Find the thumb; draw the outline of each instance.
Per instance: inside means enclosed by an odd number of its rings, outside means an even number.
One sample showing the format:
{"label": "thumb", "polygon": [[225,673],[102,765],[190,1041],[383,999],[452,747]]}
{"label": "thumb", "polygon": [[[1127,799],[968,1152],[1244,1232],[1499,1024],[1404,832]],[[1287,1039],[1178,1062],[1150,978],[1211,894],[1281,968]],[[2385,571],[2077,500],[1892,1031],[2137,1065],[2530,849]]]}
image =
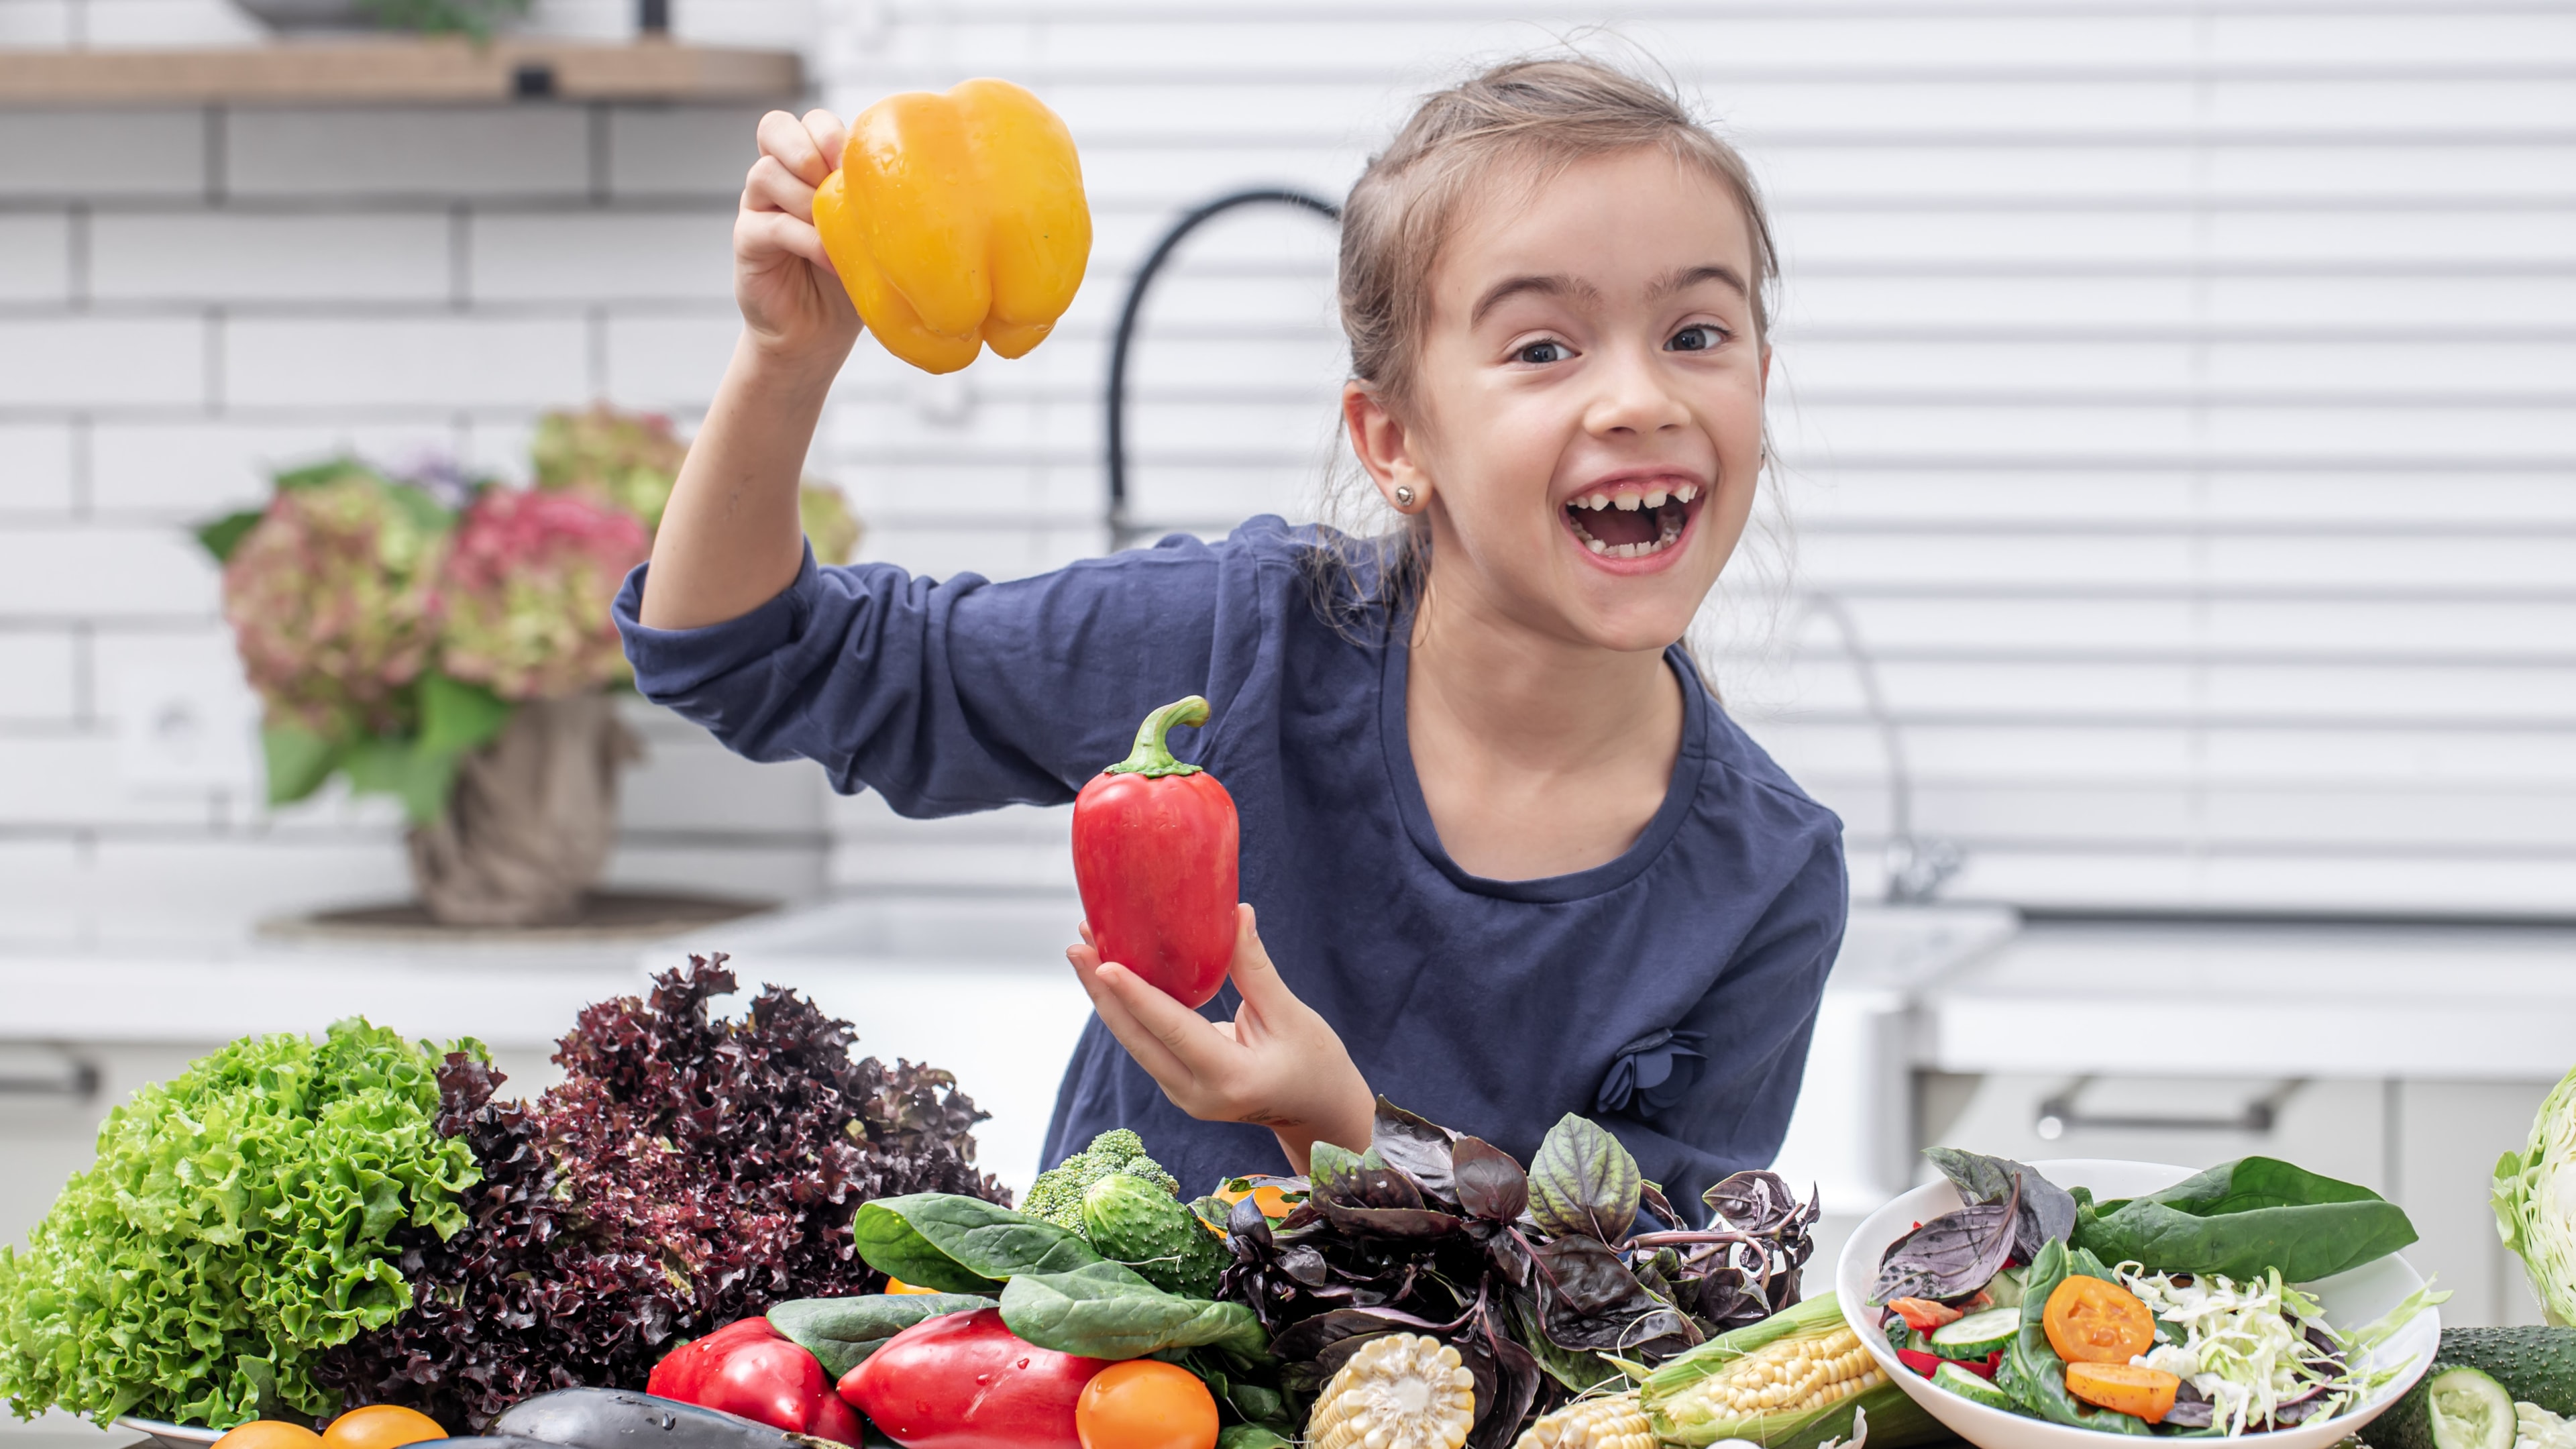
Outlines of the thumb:
{"label": "thumb", "polygon": [[1254,908],[1246,902],[1237,907],[1237,938],[1228,973],[1245,1003],[1257,1013],[1273,1014],[1281,1009],[1301,1005],[1281,977],[1259,937]]}

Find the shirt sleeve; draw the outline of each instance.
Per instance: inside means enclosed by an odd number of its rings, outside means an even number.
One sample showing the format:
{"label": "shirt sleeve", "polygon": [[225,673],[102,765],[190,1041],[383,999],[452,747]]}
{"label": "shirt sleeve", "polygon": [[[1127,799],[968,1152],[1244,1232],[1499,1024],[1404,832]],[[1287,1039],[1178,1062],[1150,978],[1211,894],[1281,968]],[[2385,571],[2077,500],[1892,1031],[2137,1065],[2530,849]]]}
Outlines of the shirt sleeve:
{"label": "shirt sleeve", "polygon": [[[1082,561],[1054,572],[998,585],[971,573],[941,581],[916,577],[889,563],[818,568],[808,547],[797,577],[784,591],[745,615],[700,629],[656,630],[637,621],[649,564],[630,572],[613,608],[640,694],[705,727],[734,752],[763,762],[802,757],[820,762],[843,794],[873,787],[906,817],[940,816],[1021,803],[1069,802],[1089,776],[1126,755],[1139,721],[1158,705],[1206,689],[1215,635],[1221,552],[1195,539],[1174,538],[1155,548]],[[1190,758],[1196,741],[1175,739],[1176,752]]]}
{"label": "shirt sleeve", "polygon": [[1677,1210],[1703,1220],[1702,1193],[1736,1171],[1769,1166],[1782,1144],[1797,1098],[1825,982],[1841,944],[1848,906],[1846,878],[1839,850],[1830,838],[1822,842],[1745,938],[1745,944],[1673,1034],[1703,1044],[1705,1070],[1689,1092],[1671,1106],[1604,1117],[1604,1124],[1629,1147],[1645,1176],[1662,1184]]}

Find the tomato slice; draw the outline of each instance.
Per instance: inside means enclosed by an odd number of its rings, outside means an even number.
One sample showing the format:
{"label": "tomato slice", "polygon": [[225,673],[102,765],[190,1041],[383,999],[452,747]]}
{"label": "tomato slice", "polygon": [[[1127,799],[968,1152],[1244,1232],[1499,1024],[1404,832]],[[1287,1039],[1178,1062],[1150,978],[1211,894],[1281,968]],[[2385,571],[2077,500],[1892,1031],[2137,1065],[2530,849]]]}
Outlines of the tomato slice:
{"label": "tomato slice", "polygon": [[2154,1343],[2154,1319],[2144,1303],[2120,1285],[2084,1275],[2070,1274],[2051,1293],[2044,1308],[2043,1325],[2052,1348],[2068,1363],[2125,1364],[2132,1358],[2147,1351]]}

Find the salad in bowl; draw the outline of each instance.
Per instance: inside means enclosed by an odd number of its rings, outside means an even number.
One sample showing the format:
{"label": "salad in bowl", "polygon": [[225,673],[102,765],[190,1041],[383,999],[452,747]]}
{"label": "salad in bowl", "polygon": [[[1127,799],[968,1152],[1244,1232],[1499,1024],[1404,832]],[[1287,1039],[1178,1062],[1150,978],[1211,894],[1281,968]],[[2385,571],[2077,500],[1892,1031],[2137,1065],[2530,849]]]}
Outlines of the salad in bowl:
{"label": "salad in bowl", "polygon": [[2155,1164],[2084,1159],[2026,1164],[1947,1149],[1931,1150],[1945,1179],[1901,1195],[1856,1229],[1837,1268],[1838,1297],[1852,1329],[1906,1394],[1955,1432],[1989,1449],[2071,1449],[2098,1436],[2264,1437],[2267,1449],[2320,1449],[2351,1434],[2401,1395],[2431,1362],[2439,1334],[2436,1293],[2394,1252],[2416,1238],[2402,1210],[2366,1189],[2255,1156],[2198,1172]]}

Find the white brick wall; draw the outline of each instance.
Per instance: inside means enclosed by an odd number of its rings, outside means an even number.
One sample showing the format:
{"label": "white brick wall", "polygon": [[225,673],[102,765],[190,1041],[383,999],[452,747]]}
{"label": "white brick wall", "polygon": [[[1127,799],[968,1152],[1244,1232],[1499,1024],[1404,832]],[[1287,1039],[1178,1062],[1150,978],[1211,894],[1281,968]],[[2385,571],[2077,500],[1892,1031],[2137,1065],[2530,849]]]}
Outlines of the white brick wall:
{"label": "white brick wall", "polygon": [[[406,885],[394,810],[334,796],[272,815],[235,787],[138,786],[119,751],[120,714],[138,682],[232,667],[213,571],[184,528],[263,497],[267,472],[349,449],[399,464],[439,450],[518,476],[535,414],[593,400],[666,408],[692,427],[732,344],[728,232],[759,108],[726,106],[93,110],[12,110],[0,98],[0,943],[235,936],[262,916],[400,895]],[[803,898],[826,888],[830,839],[819,771],[736,761],[692,728],[640,705],[629,711],[649,756],[628,778],[614,881]],[[0,0],[0,45],[232,45],[262,38],[225,0]],[[726,43],[799,46],[812,32],[808,0],[678,0],[681,34]],[[617,38],[632,28],[631,3],[546,0],[533,23],[547,33]]]}

